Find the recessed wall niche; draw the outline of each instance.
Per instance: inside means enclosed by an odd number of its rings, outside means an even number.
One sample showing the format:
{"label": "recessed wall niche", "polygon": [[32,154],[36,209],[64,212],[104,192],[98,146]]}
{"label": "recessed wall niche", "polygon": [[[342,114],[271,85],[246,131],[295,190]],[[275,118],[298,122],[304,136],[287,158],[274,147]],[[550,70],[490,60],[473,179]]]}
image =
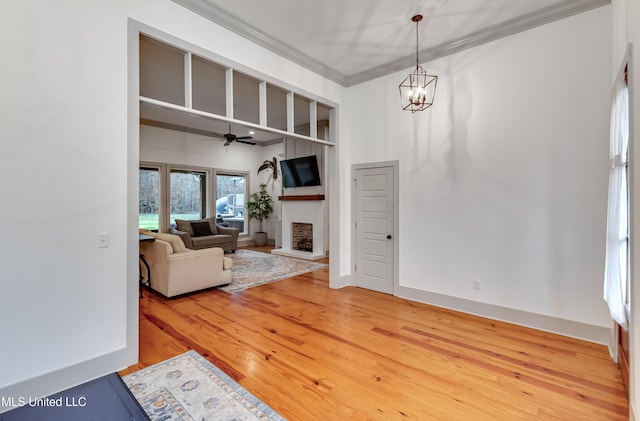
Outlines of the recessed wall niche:
{"label": "recessed wall niche", "polygon": [[192,101],[193,108],[215,114],[224,116],[226,113],[226,93],[225,89],[226,83],[226,68],[203,58],[193,55],[192,58],[192,84],[193,88]]}
{"label": "recessed wall niche", "polygon": [[259,101],[255,100],[259,97],[259,81],[252,77],[234,70],[233,75],[233,102],[234,118],[240,120],[249,122],[259,124]]}
{"label": "recessed wall niche", "polygon": [[294,95],[294,133],[300,134],[308,136],[310,133],[309,127],[310,117],[310,107],[311,101],[307,98],[298,95]]}
{"label": "recessed wall niche", "polygon": [[174,104],[184,106],[185,102],[185,94],[184,81],[185,77],[184,68],[184,59],[186,52],[141,34],[140,37],[140,95],[146,97],[152,98]]}
{"label": "recessed wall niche", "polygon": [[330,114],[332,107],[318,102],[317,107],[317,138],[324,140],[330,140]]}
{"label": "recessed wall niche", "polygon": [[267,84],[266,92],[267,102],[267,126],[273,128],[286,131],[287,127],[287,93],[285,90],[271,84]]}

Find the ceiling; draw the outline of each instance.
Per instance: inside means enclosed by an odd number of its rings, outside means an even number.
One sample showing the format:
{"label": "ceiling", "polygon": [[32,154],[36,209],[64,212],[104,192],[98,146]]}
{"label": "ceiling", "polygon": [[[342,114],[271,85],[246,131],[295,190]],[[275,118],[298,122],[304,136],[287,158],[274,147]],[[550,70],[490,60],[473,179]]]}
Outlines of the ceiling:
{"label": "ceiling", "polygon": [[419,26],[420,59],[422,63],[601,6],[609,4],[611,0],[322,0],[173,0],[173,1],[266,48],[344,86],[349,86],[415,66],[416,26],[411,21],[412,15],[421,14],[425,17]]}
{"label": "ceiling", "polygon": [[[411,21],[412,16],[420,14],[425,17],[419,25],[420,63],[424,64],[444,56],[608,4],[611,0],[322,0],[171,0],[281,56],[286,58],[346,87],[354,85],[415,66],[416,26]],[[251,81],[241,79],[234,81],[234,89],[239,89],[238,102],[233,104],[237,119],[218,118],[141,101],[141,123],[200,135],[203,139],[222,138],[222,134],[229,132],[229,123],[232,123],[231,131],[238,136],[251,135],[257,144],[264,145],[282,142],[286,123],[268,125],[281,131],[261,130],[261,126],[245,123],[257,120],[257,116],[241,115],[245,104],[257,104],[257,95],[242,87]],[[269,115],[286,122],[286,107],[269,106]],[[328,119],[328,109],[318,109],[318,120]],[[211,86],[217,91],[224,92],[224,77],[220,86]],[[153,49],[153,40],[143,39],[143,44]],[[295,112],[296,116],[309,114]],[[297,126],[305,121],[296,121]],[[214,113],[223,115],[224,111]]]}

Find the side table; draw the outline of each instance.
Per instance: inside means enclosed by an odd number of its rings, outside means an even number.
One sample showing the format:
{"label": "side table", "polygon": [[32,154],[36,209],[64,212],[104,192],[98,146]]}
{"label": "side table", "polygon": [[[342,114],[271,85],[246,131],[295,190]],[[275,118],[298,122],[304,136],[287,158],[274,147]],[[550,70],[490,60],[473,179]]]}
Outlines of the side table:
{"label": "side table", "polygon": [[[143,287],[146,285],[151,290],[151,272],[150,267],[143,254],[139,252],[139,290],[140,298],[144,297],[143,296]],[[139,234],[139,243],[147,242],[151,242],[156,241],[154,237],[142,234]],[[142,269],[142,265],[144,265],[146,269],[146,280]]]}

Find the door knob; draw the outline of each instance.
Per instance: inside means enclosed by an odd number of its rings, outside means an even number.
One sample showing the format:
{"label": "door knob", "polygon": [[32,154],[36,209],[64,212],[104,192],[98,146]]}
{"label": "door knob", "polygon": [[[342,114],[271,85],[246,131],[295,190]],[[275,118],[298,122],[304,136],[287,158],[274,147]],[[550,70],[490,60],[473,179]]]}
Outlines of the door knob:
{"label": "door knob", "polygon": [[393,238],[392,237],[391,233],[390,235],[389,233],[386,238],[389,239]]}

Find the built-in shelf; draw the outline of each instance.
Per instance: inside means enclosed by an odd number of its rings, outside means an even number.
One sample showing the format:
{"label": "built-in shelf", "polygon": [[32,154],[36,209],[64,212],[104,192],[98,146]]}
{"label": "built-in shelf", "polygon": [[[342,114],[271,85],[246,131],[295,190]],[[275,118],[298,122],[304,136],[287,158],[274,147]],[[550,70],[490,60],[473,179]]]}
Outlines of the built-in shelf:
{"label": "built-in shelf", "polygon": [[[247,72],[236,69],[224,60],[208,58],[204,51],[191,51],[189,45],[176,46],[174,41],[166,42],[155,36],[150,36],[141,32],[139,37],[140,97],[140,114],[143,124],[180,131],[194,130],[209,131],[205,136],[220,133],[232,124],[244,134],[253,129],[254,142],[265,144],[280,141],[281,137],[299,139],[326,146],[336,146],[329,140],[331,115],[335,107],[323,100],[302,94],[261,75],[252,76]],[[292,118],[294,114],[298,116],[308,116],[301,120]]]}
{"label": "built-in shelf", "polygon": [[283,201],[302,201],[321,200],[325,200],[325,195],[321,194],[317,194],[313,195],[290,195],[278,196],[278,200]]}

